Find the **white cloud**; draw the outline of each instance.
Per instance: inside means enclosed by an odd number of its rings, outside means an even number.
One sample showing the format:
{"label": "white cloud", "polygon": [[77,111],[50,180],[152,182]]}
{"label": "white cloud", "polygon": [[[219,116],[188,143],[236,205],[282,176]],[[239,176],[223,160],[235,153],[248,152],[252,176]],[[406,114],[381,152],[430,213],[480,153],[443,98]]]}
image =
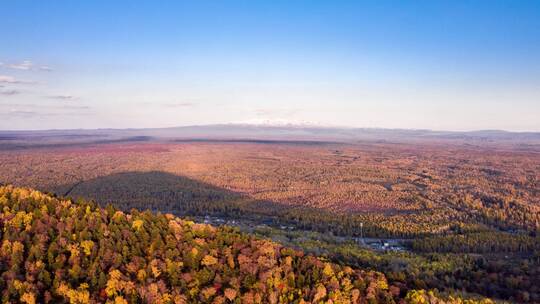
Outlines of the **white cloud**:
{"label": "white cloud", "polygon": [[0,83],[13,84],[31,84],[36,82],[29,81],[25,81],[19,80],[11,76],[5,75],[0,75]]}
{"label": "white cloud", "polygon": [[19,70],[30,70],[32,69],[34,65],[31,61],[27,60],[24,61],[20,63],[8,65],[8,68]]}
{"label": "white cloud", "polygon": [[33,61],[27,60],[25,60],[19,63],[10,63],[0,62],[0,67],[4,67],[10,69],[25,71],[35,70],[44,71],[52,71],[52,68],[46,65],[35,66],[37,65],[32,62]]}
{"label": "white cloud", "polygon": [[19,81],[14,78],[15,77],[4,75],[0,75],[0,83],[19,83]]}

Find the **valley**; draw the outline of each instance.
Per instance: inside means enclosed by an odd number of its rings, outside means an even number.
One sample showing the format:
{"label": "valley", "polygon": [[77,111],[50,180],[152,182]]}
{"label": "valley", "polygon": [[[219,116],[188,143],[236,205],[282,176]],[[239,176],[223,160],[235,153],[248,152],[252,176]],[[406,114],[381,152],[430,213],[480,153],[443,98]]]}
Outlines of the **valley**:
{"label": "valley", "polygon": [[540,153],[533,146],[523,150],[522,145],[472,145],[464,143],[434,141],[420,142],[389,142],[373,141],[351,142],[321,141],[185,140],[145,139],[141,141],[133,140],[82,144],[44,145],[0,150],[0,182],[34,188],[61,196],[95,201],[105,208],[109,203],[128,213],[132,208],[187,217],[197,222],[235,227],[245,233],[274,241],[341,264],[383,272],[389,281],[404,290],[432,289],[463,294],[477,294],[497,299],[524,302],[535,302],[539,295],[534,282],[540,277],[540,197],[539,193]]}

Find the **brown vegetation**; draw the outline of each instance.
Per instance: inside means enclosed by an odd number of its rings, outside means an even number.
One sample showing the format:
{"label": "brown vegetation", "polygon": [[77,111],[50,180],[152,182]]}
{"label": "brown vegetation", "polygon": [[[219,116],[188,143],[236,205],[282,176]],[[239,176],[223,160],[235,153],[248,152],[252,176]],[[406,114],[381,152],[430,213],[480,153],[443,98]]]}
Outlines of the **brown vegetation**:
{"label": "brown vegetation", "polygon": [[[173,204],[179,202],[176,191],[187,187],[173,183],[164,183],[159,190],[141,190],[139,186],[129,189],[130,175],[118,174],[128,172],[161,172],[196,181],[244,198],[243,205],[255,202],[273,202],[256,206],[258,211],[274,212],[283,206],[306,207],[340,213],[369,215],[366,221],[379,221],[381,214],[396,218],[387,227],[389,231],[406,231],[408,227],[399,227],[409,222],[417,232],[437,232],[448,230],[451,223],[456,220],[467,222],[471,217],[506,228],[536,230],[540,221],[540,154],[533,151],[514,151],[465,146],[425,144],[421,145],[375,143],[350,145],[300,145],[236,143],[187,143],[156,143],[110,144],[52,149],[32,149],[0,152],[0,181],[78,197],[95,198],[122,204],[134,199],[142,201],[157,200]],[[123,195],[110,195],[118,182],[126,185],[122,190]],[[100,188],[99,179],[104,177],[108,188]],[[155,184],[163,184],[157,174]],[[261,210],[262,206],[271,210]]]}
{"label": "brown vegetation", "polygon": [[[0,289],[3,303],[196,303],[394,303],[398,302],[423,303],[427,300],[434,303],[463,303],[461,299],[450,298],[447,302],[426,291],[412,291],[405,298],[398,287],[389,285],[383,274],[340,266],[268,241],[255,239],[239,233],[227,227],[217,228],[180,219],[170,215],[159,215],[136,211],[126,214],[111,207],[104,209],[82,202],[76,204],[68,200],[58,199],[33,190],[0,186],[0,227],[1,231],[0,272]],[[478,303],[493,303],[487,299]]]}
{"label": "brown vegetation", "polygon": [[[111,203],[125,211],[134,208],[173,213],[177,215],[209,215],[246,219],[279,225],[293,225],[298,229],[350,237],[360,235],[361,226],[364,236],[407,238],[409,252],[396,255],[380,256],[354,245],[326,245],[328,257],[345,264],[383,271],[391,283],[401,286],[402,290],[434,288],[478,293],[491,297],[534,303],[540,301],[540,289],[535,284],[540,278],[540,153],[533,148],[523,149],[510,146],[477,146],[441,143],[402,144],[376,143],[338,144],[334,143],[214,142],[148,142],[69,145],[56,148],[27,148],[0,151],[0,182],[33,187],[61,195],[94,199],[103,205]],[[318,242],[293,244],[303,248],[324,246]],[[209,257],[205,263],[213,263]]]}

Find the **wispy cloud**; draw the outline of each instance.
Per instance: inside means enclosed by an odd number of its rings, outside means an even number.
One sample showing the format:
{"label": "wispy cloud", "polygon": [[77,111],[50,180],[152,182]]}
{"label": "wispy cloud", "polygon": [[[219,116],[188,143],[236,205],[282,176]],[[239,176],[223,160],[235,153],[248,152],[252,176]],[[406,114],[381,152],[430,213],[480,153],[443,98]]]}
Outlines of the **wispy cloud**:
{"label": "wispy cloud", "polygon": [[4,116],[10,117],[14,118],[13,117],[25,118],[34,117],[40,115],[39,113],[35,111],[17,110],[11,110],[7,112],[9,113],[5,113]]}
{"label": "wispy cloud", "polygon": [[280,116],[281,117],[290,117],[295,115],[300,111],[297,109],[286,109],[266,108],[260,108],[255,110],[255,114],[260,117]]}
{"label": "wispy cloud", "polygon": [[52,99],[59,100],[63,100],[65,101],[77,99],[78,98],[72,95],[67,94],[65,95],[53,95],[47,96],[47,98]]}
{"label": "wispy cloud", "polygon": [[189,107],[193,107],[197,105],[196,103],[192,102],[181,102],[177,103],[171,103],[163,104],[164,107],[174,108]]}
{"label": "wispy cloud", "polygon": [[11,76],[5,75],[0,75],[0,83],[15,84],[32,84],[36,82],[29,81],[25,81],[17,79]]}
{"label": "wispy cloud", "polygon": [[92,107],[81,105],[82,106],[70,105],[61,105],[63,106],[59,106],[56,108],[62,109],[79,110],[90,110],[91,108]]}
{"label": "wispy cloud", "polygon": [[24,71],[34,70],[45,71],[52,71],[52,68],[46,65],[37,65],[33,62],[29,60],[24,60],[24,61],[17,63],[10,63],[0,62],[0,67],[4,67],[10,69]]}
{"label": "wispy cloud", "polygon": [[22,110],[12,110],[0,113],[0,117],[7,118],[7,119],[14,118],[33,118],[48,117],[71,116],[86,116],[95,114],[90,112],[68,111],[70,112],[50,112],[44,111]]}
{"label": "wispy cloud", "polygon": [[8,119],[19,118],[59,117],[66,116],[86,116],[95,114],[91,107],[83,105],[49,105],[39,104],[17,103],[0,103],[0,117]]}
{"label": "wispy cloud", "polygon": [[0,83],[19,83],[19,81],[14,78],[15,77],[4,75],[0,75]]}
{"label": "wispy cloud", "polygon": [[195,107],[199,105],[199,103],[190,101],[184,101],[182,102],[172,102],[168,103],[148,102],[144,102],[138,103],[139,105],[146,106],[156,107],[169,108],[180,108]]}
{"label": "wispy cloud", "polygon": [[8,108],[12,110],[18,109],[51,110],[90,110],[92,107],[85,105],[61,104],[46,104],[26,103],[22,103],[12,102],[10,103],[1,103],[0,108]]}
{"label": "wispy cloud", "polygon": [[0,90],[0,95],[10,96],[20,94],[21,92],[17,90]]}
{"label": "wispy cloud", "polygon": [[32,69],[34,65],[31,61],[27,60],[24,61],[20,63],[10,64],[6,66],[9,68],[19,70],[28,70]]}

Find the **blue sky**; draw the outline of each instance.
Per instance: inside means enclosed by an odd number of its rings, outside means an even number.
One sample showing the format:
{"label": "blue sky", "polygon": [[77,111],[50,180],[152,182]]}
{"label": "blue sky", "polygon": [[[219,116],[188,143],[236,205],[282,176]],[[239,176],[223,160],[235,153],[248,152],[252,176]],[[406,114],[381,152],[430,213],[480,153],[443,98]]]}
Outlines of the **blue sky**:
{"label": "blue sky", "polygon": [[496,129],[540,131],[540,1],[384,1],[52,1],[0,0],[0,129],[98,128],[157,127],[239,122],[283,122],[362,127],[419,128],[454,130]]}

